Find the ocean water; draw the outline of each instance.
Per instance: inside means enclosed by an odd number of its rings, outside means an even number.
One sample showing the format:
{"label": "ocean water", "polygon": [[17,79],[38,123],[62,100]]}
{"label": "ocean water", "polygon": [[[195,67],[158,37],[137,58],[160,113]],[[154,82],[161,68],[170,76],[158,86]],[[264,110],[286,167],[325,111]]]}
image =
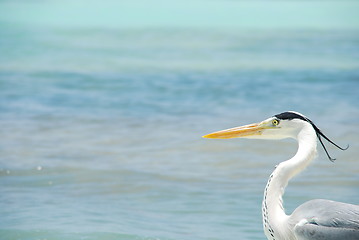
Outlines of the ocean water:
{"label": "ocean water", "polygon": [[284,203],[288,214],[305,201],[316,198],[323,198],[359,204],[358,124],[359,114],[359,31],[347,29],[274,29],[144,28],[55,27],[2,23],[0,45],[0,239],[38,240],[47,239],[200,240],[265,239],[262,229],[261,210],[262,193],[268,177],[276,164],[291,157],[296,152],[296,143],[290,140],[268,141],[238,139],[226,140],[204,140],[201,136],[214,131],[259,121],[286,110],[295,110],[307,115],[335,142],[342,146],[351,145],[347,151],[341,151],[327,144],[330,154],[338,159],[334,163],[330,162],[322,149],[318,146],[318,157],[309,168],[290,182],[284,197]]}

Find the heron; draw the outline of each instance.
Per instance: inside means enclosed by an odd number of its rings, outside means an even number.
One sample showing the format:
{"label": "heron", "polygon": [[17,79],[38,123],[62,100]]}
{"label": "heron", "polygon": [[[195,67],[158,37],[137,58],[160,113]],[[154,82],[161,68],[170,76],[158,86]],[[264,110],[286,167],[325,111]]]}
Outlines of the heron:
{"label": "heron", "polygon": [[284,161],[277,165],[268,180],[264,191],[264,195],[262,203],[262,210],[263,226],[265,234],[268,240],[359,240],[359,205],[339,202],[330,200],[316,199],[308,201],[296,208],[291,215],[287,215],[284,210],[282,197],[290,179],[305,169],[316,156],[317,142],[317,138],[323,147],[328,158],[332,161],[336,160],[330,156],[323,142],[323,138],[341,150],[346,150],[349,146],[342,148],[331,140],[308,118],[304,115],[300,113],[292,111],[288,111],[273,116],[261,122],[219,131],[203,136],[205,138],[222,139],[237,138],[260,139],[276,139],[293,138],[297,140],[298,144],[298,149],[295,155],[288,160]]}

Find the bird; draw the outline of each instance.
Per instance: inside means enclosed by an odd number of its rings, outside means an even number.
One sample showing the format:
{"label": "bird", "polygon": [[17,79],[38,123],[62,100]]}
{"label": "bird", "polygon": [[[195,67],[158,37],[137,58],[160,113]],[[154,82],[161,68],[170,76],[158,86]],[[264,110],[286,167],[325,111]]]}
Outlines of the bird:
{"label": "bird", "polygon": [[289,215],[286,214],[283,205],[283,195],[290,179],[305,169],[317,155],[317,139],[321,143],[330,161],[336,160],[330,156],[323,142],[323,138],[338,148],[344,150],[348,149],[349,145],[345,148],[341,147],[328,138],[312,121],[303,114],[293,111],[286,111],[269,118],[261,122],[214,132],[203,136],[204,138],[221,139],[237,138],[260,139],[278,139],[293,138],[297,140],[298,144],[298,149],[295,155],[288,160],[284,161],[277,165],[268,180],[264,191],[264,195],[262,203],[262,209],[263,229],[268,240],[359,240],[359,205],[339,202],[330,200],[320,199],[309,200],[298,207]]}

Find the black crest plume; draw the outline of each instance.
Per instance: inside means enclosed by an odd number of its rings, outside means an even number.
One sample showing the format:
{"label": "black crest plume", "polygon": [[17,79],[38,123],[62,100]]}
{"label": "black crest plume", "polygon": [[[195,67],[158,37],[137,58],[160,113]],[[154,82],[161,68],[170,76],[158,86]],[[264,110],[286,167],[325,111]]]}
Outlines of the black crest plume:
{"label": "black crest plume", "polygon": [[279,119],[284,120],[300,119],[304,121],[306,121],[311,124],[315,131],[318,139],[326,153],[326,154],[331,162],[335,161],[336,159],[331,157],[328,152],[322,140],[322,137],[335,146],[341,150],[346,150],[349,148],[349,144],[346,148],[343,148],[338,145],[328,138],[311,120],[304,116],[294,112],[283,112],[283,113],[275,115],[275,117]]}

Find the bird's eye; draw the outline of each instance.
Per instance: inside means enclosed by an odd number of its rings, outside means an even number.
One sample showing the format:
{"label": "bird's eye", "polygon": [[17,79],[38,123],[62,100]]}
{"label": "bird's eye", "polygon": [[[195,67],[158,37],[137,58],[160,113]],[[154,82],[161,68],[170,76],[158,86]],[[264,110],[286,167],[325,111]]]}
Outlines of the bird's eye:
{"label": "bird's eye", "polygon": [[272,124],[275,126],[279,125],[279,120],[275,119],[273,121],[272,119]]}

